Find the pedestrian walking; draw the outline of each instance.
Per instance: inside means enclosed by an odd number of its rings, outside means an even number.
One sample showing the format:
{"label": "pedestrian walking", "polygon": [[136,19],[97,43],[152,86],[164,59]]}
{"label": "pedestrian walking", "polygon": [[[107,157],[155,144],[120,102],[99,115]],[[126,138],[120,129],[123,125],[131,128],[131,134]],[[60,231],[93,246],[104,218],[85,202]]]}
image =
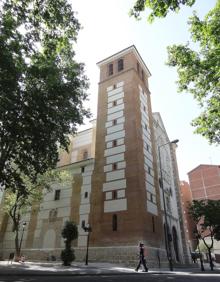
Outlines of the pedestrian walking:
{"label": "pedestrian walking", "polygon": [[147,272],[148,272],[148,269],[146,265],[145,252],[144,244],[143,243],[139,243],[139,262],[135,270],[135,271],[139,272],[138,271],[141,265],[143,266],[144,270],[142,271]]}

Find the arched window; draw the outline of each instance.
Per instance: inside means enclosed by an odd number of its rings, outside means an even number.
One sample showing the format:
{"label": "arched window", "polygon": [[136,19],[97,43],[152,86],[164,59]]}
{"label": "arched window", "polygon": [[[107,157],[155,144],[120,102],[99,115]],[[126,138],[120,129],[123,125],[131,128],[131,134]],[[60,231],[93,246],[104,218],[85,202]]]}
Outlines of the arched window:
{"label": "arched window", "polygon": [[117,216],[115,213],[112,218],[112,229],[113,231],[117,231]]}
{"label": "arched window", "polygon": [[113,64],[112,63],[108,65],[108,75],[113,75]]}
{"label": "arched window", "polygon": [[179,257],[178,244],[178,238],[176,229],[173,225],[172,231],[173,239],[173,243],[175,254],[176,260],[179,261]]}
{"label": "arched window", "polygon": [[124,68],[124,64],[123,59],[119,59],[118,62],[118,71],[122,71]]}

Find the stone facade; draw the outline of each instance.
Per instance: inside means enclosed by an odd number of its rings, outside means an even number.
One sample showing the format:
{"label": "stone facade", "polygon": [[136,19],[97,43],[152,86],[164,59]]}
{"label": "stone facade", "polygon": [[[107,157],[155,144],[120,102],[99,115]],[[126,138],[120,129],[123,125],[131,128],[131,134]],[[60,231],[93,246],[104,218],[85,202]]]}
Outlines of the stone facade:
{"label": "stone facade", "polygon": [[[71,180],[64,182],[52,184],[52,190],[46,194],[42,202],[33,206],[23,219],[28,223],[24,233],[23,250],[27,256],[33,259],[46,259],[52,255],[59,257],[61,250],[64,246],[61,236],[61,230],[66,220],[73,220],[78,226],[79,236],[74,245],[77,260],[84,260],[87,242],[87,234],[82,227],[89,225],[93,228],[90,237],[89,259],[95,261],[122,262],[133,266],[137,261],[137,246],[140,241],[145,243],[148,254],[148,261],[150,266],[167,265],[165,238],[164,233],[164,204],[162,198],[162,190],[159,184],[158,146],[169,141],[159,113],[152,114],[151,105],[151,96],[148,86],[148,79],[151,75],[134,45],[98,63],[100,71],[97,120],[92,122],[92,128],[81,132],[71,138],[69,153],[61,152],[57,169],[70,171]],[[184,263],[183,240],[179,221],[181,217],[178,208],[176,181],[178,177],[177,167],[174,167],[173,156],[176,152],[168,145],[166,149],[161,152],[162,164],[165,183],[166,202],[169,218],[170,235],[172,239],[171,246],[173,262]],[[2,233],[1,237],[2,251],[1,256],[6,257],[13,249],[13,239],[12,226],[10,220],[2,226]]]}

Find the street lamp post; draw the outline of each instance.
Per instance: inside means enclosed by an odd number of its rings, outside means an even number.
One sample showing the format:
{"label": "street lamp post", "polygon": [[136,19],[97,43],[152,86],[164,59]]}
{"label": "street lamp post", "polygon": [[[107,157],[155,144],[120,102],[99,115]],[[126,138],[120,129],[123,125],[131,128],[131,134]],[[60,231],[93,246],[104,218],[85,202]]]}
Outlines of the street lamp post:
{"label": "street lamp post", "polygon": [[20,241],[19,250],[21,256],[21,249],[23,238],[25,227],[27,224],[26,222],[23,222],[22,227],[22,233]]}
{"label": "street lamp post", "polygon": [[86,252],[85,265],[88,265],[88,256],[89,244],[90,234],[92,231],[91,225],[90,227],[88,224],[87,228],[85,225],[83,228],[85,232],[88,232],[87,237],[87,247]]}
{"label": "street lamp post", "polygon": [[165,231],[164,229],[165,235],[165,244],[167,255],[167,259],[168,257],[170,271],[173,271],[172,255],[170,243],[170,235],[168,231],[168,223],[166,205],[165,198],[165,194],[163,182],[163,176],[161,160],[161,155],[160,151],[161,147],[162,147],[168,144],[175,144],[179,142],[179,140],[177,139],[170,142],[168,142],[159,146],[158,147],[158,152],[160,171],[160,179],[161,177],[160,185],[162,189],[162,193],[164,209],[165,227]]}

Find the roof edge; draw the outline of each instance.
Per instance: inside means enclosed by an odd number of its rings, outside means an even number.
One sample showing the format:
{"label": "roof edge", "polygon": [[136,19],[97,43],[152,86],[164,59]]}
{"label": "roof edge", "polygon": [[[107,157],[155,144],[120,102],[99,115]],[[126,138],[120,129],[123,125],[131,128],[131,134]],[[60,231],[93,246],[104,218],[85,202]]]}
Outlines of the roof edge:
{"label": "roof edge", "polygon": [[100,67],[101,66],[105,63],[111,62],[112,59],[116,57],[116,58],[128,53],[131,51],[133,51],[139,59],[143,66],[143,67],[145,70],[149,78],[151,75],[151,74],[143,59],[142,58],[135,45],[132,45],[128,47],[108,57],[98,62],[97,65],[98,66]]}

